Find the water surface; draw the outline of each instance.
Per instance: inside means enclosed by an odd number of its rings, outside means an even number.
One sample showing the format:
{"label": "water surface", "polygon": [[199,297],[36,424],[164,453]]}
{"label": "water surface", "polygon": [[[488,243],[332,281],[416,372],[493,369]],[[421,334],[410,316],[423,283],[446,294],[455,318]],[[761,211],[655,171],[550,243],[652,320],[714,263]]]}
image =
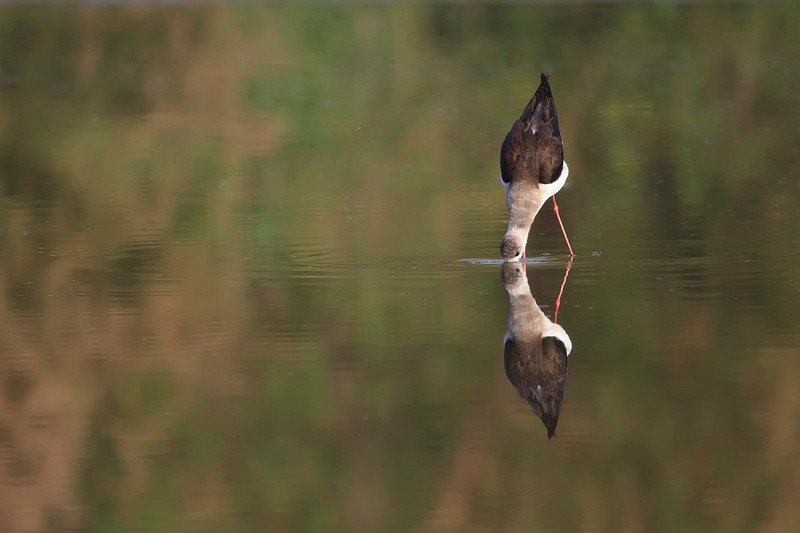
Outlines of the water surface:
{"label": "water surface", "polygon": [[[98,7],[10,6],[0,10],[0,391],[0,531],[793,531],[800,529],[800,394],[800,242],[800,129],[800,9],[791,5],[576,5],[292,6],[262,8],[248,5]],[[498,259],[506,212],[498,177],[499,142],[532,93],[542,70],[550,73],[571,173],[558,202],[575,251],[557,319],[573,343],[555,437],[548,441],[546,428],[505,376],[503,343],[508,328],[509,299]],[[538,215],[528,246],[527,283],[537,304],[551,320],[569,258],[551,210]]]}

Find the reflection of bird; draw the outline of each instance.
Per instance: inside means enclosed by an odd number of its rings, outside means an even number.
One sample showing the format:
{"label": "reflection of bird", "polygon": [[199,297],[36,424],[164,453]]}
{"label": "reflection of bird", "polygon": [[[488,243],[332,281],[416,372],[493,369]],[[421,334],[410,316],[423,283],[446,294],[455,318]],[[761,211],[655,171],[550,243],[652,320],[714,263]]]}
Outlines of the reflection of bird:
{"label": "reflection of bird", "polygon": [[[540,85],[520,116],[514,123],[502,144],[500,160],[502,184],[506,190],[506,200],[509,213],[508,228],[501,244],[501,254],[506,261],[517,261],[524,258],[528,236],[533,220],[547,199],[554,196],[564,185],[570,172],[564,158],[563,144],[558,124],[556,109],[547,76],[542,72]],[[571,255],[574,255],[559,215],[557,205],[553,197],[554,209]]]}
{"label": "reflection of bird", "polygon": [[558,422],[567,374],[568,356],[572,348],[571,340],[563,328],[549,320],[538,306],[531,292],[525,272],[521,264],[505,262],[502,267],[501,276],[509,297],[510,305],[508,327],[504,340],[504,362],[506,375],[521,397],[527,401],[548,430],[548,439],[553,437]]}

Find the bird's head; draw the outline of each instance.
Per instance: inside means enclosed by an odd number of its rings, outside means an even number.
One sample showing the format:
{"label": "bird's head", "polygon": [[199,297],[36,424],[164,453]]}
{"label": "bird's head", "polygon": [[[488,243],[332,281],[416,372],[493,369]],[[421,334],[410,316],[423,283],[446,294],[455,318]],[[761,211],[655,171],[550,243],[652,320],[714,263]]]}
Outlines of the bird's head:
{"label": "bird's head", "polygon": [[509,230],[503,237],[500,247],[501,255],[506,262],[513,262],[520,261],[525,250],[526,242],[526,236],[517,231]]}

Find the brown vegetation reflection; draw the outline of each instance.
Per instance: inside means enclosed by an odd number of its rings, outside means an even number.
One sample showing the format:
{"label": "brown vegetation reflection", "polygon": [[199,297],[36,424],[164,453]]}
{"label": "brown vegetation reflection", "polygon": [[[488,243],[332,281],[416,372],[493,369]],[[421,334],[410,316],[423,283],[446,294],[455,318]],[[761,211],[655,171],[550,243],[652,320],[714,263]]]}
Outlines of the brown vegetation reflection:
{"label": "brown vegetation reflection", "polygon": [[504,364],[506,375],[521,397],[528,403],[547,429],[548,438],[553,438],[559,420],[568,370],[568,357],[572,349],[572,342],[562,326],[551,321],[538,306],[531,291],[525,270],[521,262],[505,262],[501,268],[501,278],[509,297],[509,307],[508,330],[504,338]]}
{"label": "brown vegetation reflection", "polygon": [[[532,525],[553,531],[797,531],[800,527],[800,410],[797,326],[800,258],[795,254],[800,200],[798,160],[800,3],[778,5],[528,6],[308,6],[204,5],[188,7],[3,6],[0,15],[0,531],[529,531]],[[593,343],[572,361],[568,415],[559,424],[557,443],[541,438],[528,409],[509,391],[495,352],[507,305],[494,271],[463,267],[458,258],[495,255],[504,214],[496,147],[541,68],[558,74],[560,125],[570,142],[571,187],[560,206],[579,256],[569,287],[586,305],[570,308],[571,333]],[[603,264],[590,263],[593,249],[601,249]]]}

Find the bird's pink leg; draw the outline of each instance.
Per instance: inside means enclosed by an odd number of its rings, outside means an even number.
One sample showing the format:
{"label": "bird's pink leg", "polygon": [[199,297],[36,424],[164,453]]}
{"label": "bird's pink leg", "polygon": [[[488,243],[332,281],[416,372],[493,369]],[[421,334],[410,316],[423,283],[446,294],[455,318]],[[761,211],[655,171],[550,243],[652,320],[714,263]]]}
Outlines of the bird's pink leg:
{"label": "bird's pink leg", "polygon": [[573,260],[571,256],[566,266],[565,274],[557,297],[554,307],[555,308],[553,322],[557,322],[557,317],[561,302],[561,299],[570,270],[573,263]]}
{"label": "bird's pink leg", "polygon": [[555,199],[555,194],[552,198],[554,211],[556,215],[559,224],[569,250],[570,256],[574,258],[574,253],[573,251],[563,224],[560,217],[559,210],[558,206]]}

